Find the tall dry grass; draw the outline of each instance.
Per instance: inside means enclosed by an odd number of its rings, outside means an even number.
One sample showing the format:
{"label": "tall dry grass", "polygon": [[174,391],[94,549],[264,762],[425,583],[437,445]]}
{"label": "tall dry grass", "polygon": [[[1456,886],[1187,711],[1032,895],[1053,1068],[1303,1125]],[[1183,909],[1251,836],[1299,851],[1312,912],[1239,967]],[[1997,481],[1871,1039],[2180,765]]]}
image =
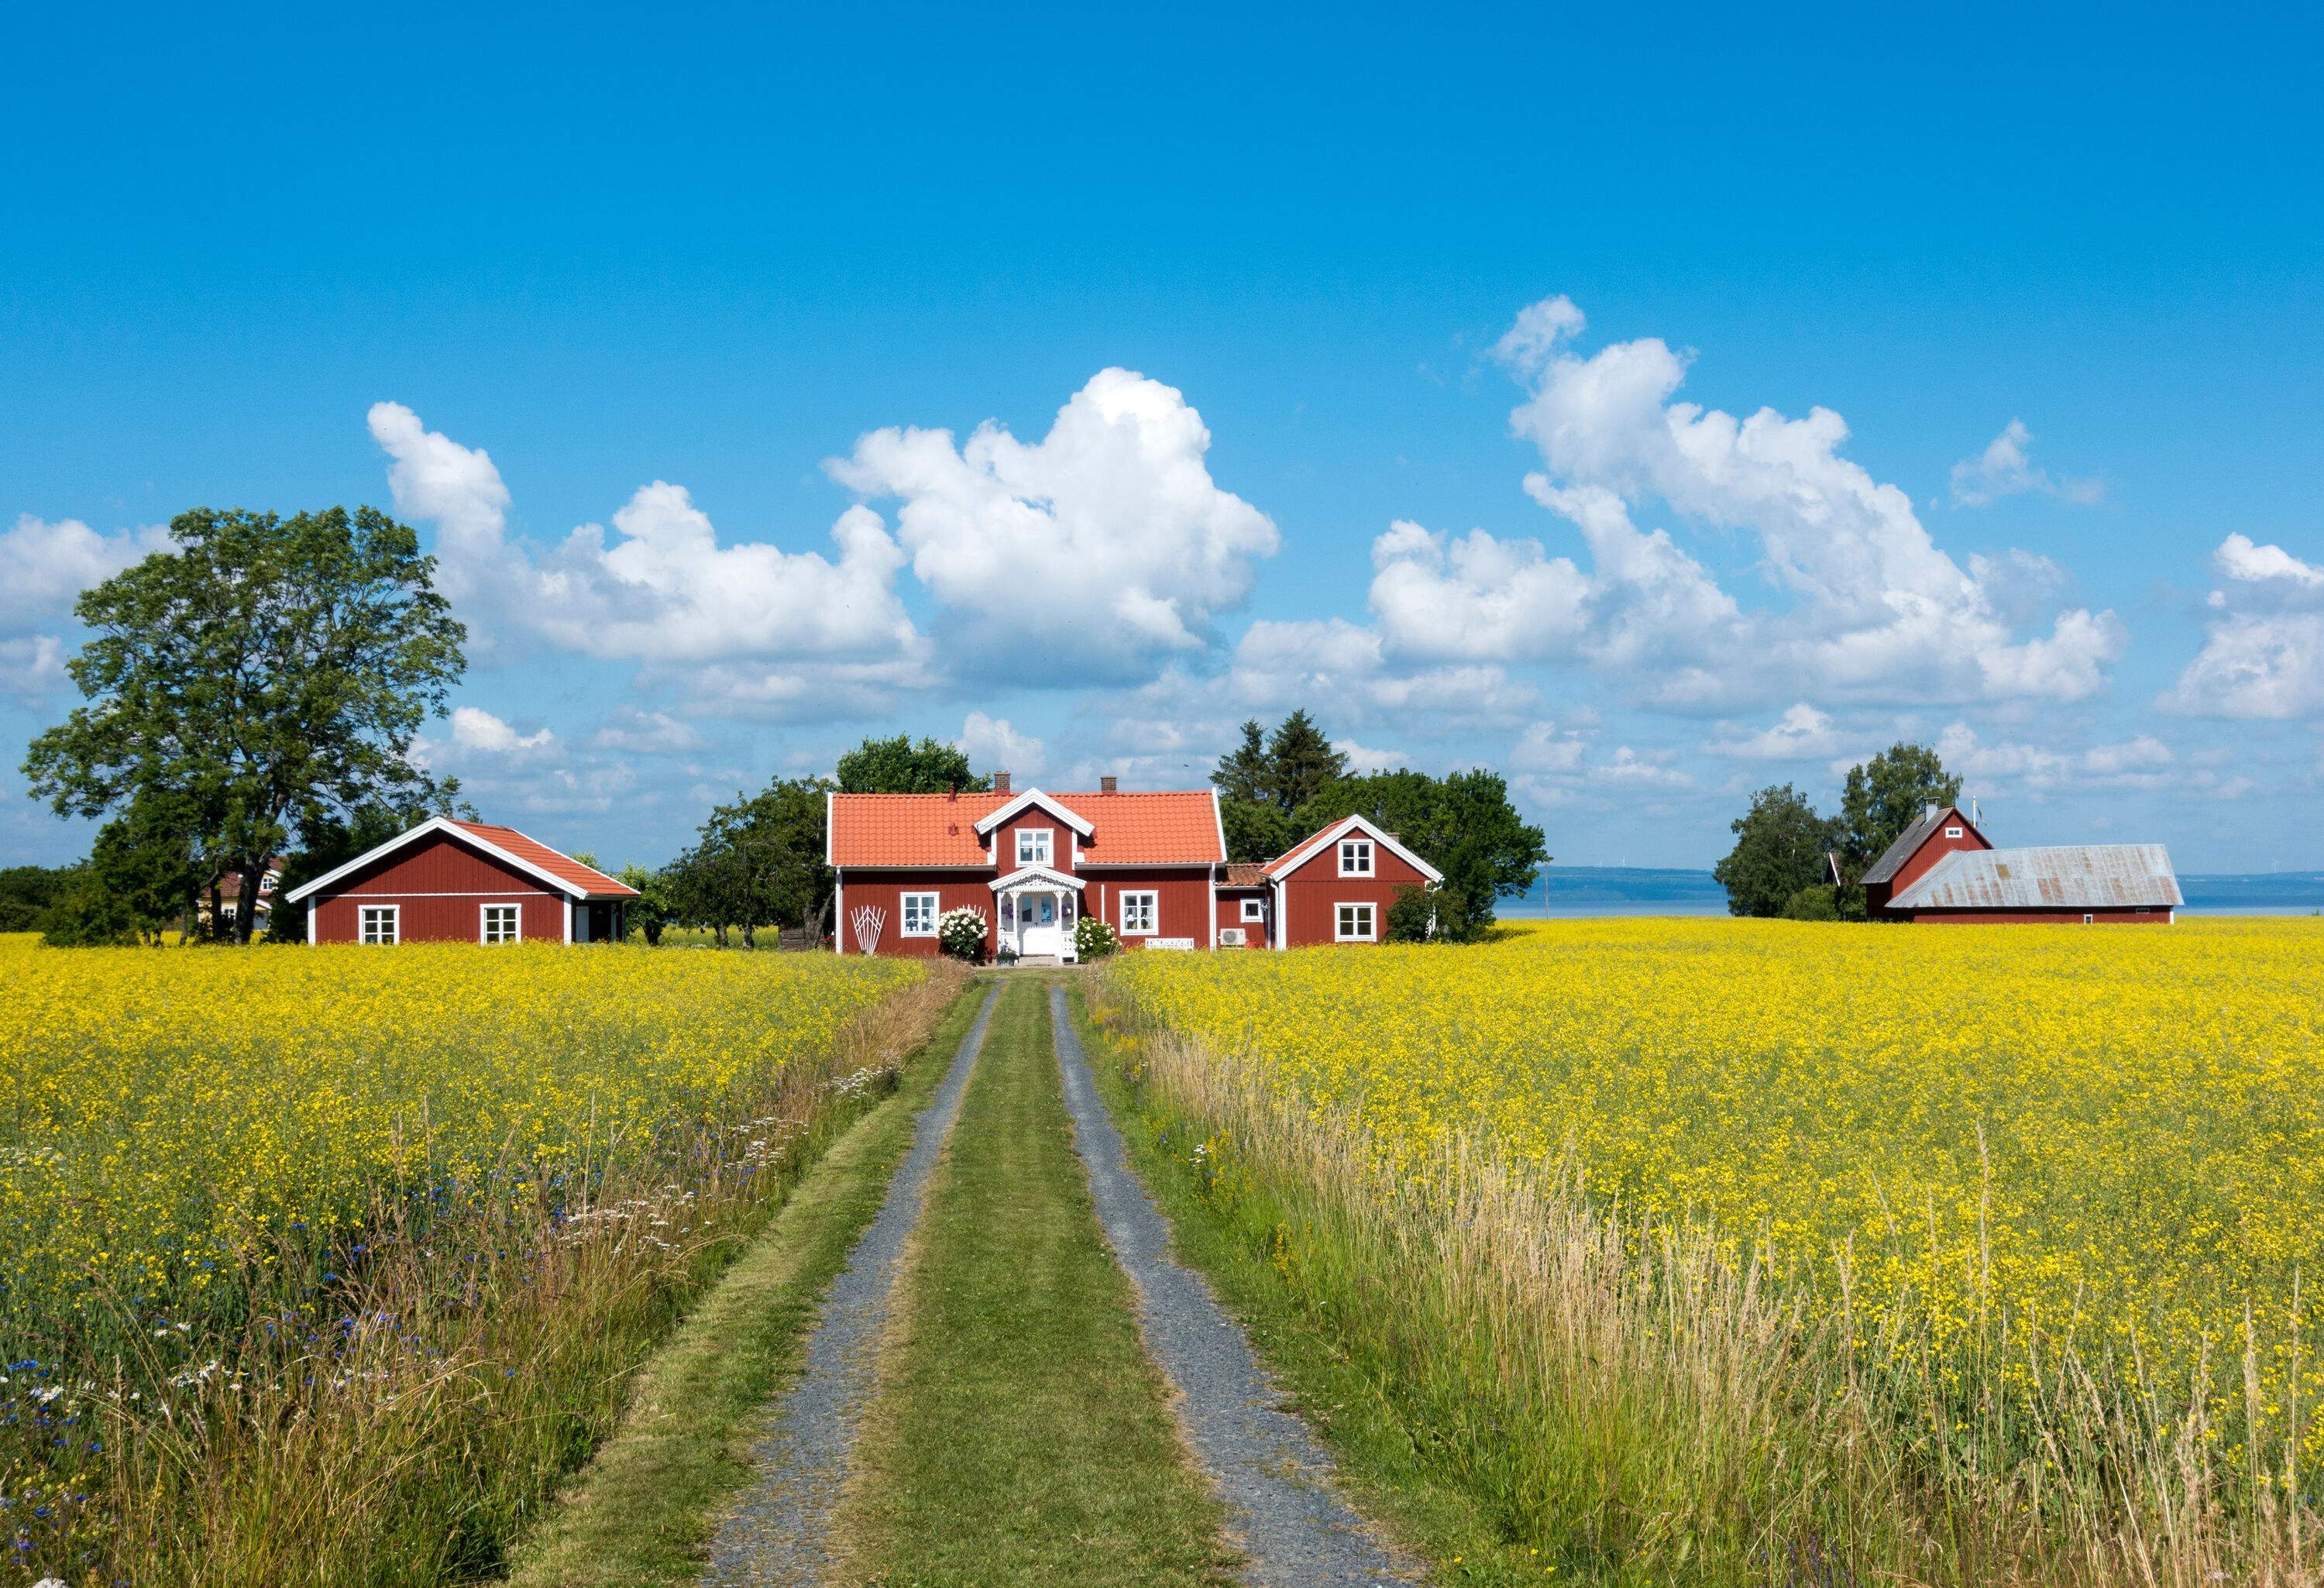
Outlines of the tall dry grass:
{"label": "tall dry grass", "polygon": [[133,1351],[76,1364],[47,1412],[102,1444],[105,1459],[84,1467],[89,1491],[51,1493],[82,1525],[57,1535],[70,1558],[46,1548],[18,1551],[18,1569],[94,1583],[254,1584],[437,1583],[493,1575],[514,1539],[618,1419],[629,1377],[689,1304],[774,1214],[788,1186],[860,1111],[892,1090],[899,1066],[928,1036],[966,975],[948,964],[858,1015],[816,1060],[785,1066],[725,1115],[732,1122],[680,1138],[599,1141],[563,1190],[540,1186],[531,1201],[486,1197],[475,1219],[416,1218],[404,1198],[376,1197],[361,1246],[344,1253],[331,1294],[336,1316],[259,1316],[235,1338],[193,1343],[136,1328]]}
{"label": "tall dry grass", "polygon": [[[1250,1240],[1267,1242],[1291,1293],[1370,1371],[1440,1463],[1496,1515],[1509,1536],[1573,1575],[1607,1583],[2024,1583],[2311,1588],[2324,1580],[2319,1487],[2296,1454],[2314,1410],[2262,1416],[2255,1336],[2185,1383],[2149,1382],[2138,1362],[2085,1357],[2072,1342],[2030,1334],[1991,1306],[1941,1353],[1902,1306],[1868,1325],[1845,1304],[1850,1265],[1840,1253],[1841,1306],[1812,1306],[1807,1274],[1768,1271],[1757,1243],[1699,1223],[1638,1223],[1583,1196],[1562,1167],[1514,1163],[1456,1133],[1411,1173],[1390,1172],[1348,1117],[1271,1092],[1243,1055],[1209,1050],[1139,1012],[1099,980],[1091,999],[1146,1107],[1176,1142],[1197,1141],[1210,1199]],[[2249,1403],[2227,1427],[2207,1412],[2222,1383]],[[2236,1452],[2244,1428],[2282,1430],[2264,1450]],[[2000,1353],[2024,1359],[2020,1385],[2005,1388]]]}

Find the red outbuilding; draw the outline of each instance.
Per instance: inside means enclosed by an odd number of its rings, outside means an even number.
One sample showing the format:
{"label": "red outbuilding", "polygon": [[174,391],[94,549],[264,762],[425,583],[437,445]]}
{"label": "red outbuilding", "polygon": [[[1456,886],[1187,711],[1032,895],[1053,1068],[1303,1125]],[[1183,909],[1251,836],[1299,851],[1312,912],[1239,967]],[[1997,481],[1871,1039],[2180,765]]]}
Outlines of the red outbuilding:
{"label": "red outbuilding", "polygon": [[538,940],[567,944],[620,940],[625,931],[625,905],[637,891],[510,827],[437,817],[284,895],[289,902],[307,901],[309,943],[473,942],[485,944]]}
{"label": "red outbuilding", "polygon": [[2183,899],[2166,850],[2160,845],[2070,845],[1996,848],[1956,807],[1932,807],[1868,868],[1863,879],[1868,912],[1877,918],[1924,923],[2172,924]]}
{"label": "red outbuilding", "polygon": [[984,921],[986,952],[997,957],[1074,959],[1074,926],[1089,915],[1112,925],[1124,949],[1261,948],[1383,940],[1388,904],[1403,887],[1434,887],[1442,877],[1393,837],[1360,817],[1333,824],[1270,865],[1228,864],[1216,790],[1125,792],[1108,776],[1095,792],[1013,791],[1007,773],[997,773],[992,792],[899,795],[835,793],[829,796],[827,860],[838,876],[834,945],[836,951],[918,956],[938,954],[937,923],[947,912],[967,909]]}
{"label": "red outbuilding", "polygon": [[1275,946],[1290,947],[1325,943],[1372,943],[1385,940],[1388,908],[1399,893],[1409,888],[1434,889],[1443,880],[1441,873],[1388,834],[1361,816],[1351,816],[1317,832],[1264,868],[1271,890]]}

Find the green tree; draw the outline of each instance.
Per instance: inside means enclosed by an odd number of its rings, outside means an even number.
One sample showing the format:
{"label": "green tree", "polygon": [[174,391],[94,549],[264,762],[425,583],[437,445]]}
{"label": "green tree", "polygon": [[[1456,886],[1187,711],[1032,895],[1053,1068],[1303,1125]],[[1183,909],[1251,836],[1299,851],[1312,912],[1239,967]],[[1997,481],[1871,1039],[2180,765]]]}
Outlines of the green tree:
{"label": "green tree", "polygon": [[205,864],[241,873],[234,935],[248,941],[266,861],[288,845],[293,825],[309,812],[447,799],[456,785],[434,779],[408,758],[412,737],[463,672],[465,632],[432,586],[433,559],[421,555],[415,531],[374,509],[333,509],[283,519],[273,513],[194,509],[171,522],[176,549],[159,553],[82,594],[75,613],[95,633],[68,667],[88,703],[32,741],[23,769],[32,791],[62,815],[95,816],[124,809],[143,791],[163,789],[191,801],[200,813],[197,842]]}
{"label": "green tree", "polygon": [[1327,736],[1304,709],[1294,712],[1268,736],[1256,719],[1244,723],[1238,745],[1222,758],[1211,778],[1219,793],[1229,861],[1252,863],[1278,856],[1312,829],[1301,825],[1300,809],[1326,787],[1345,775],[1346,756],[1331,746]]}
{"label": "green tree", "polygon": [[1522,894],[1549,859],[1543,830],[1524,821],[1508,797],[1506,782],[1499,774],[1478,768],[1437,778],[1410,770],[1390,771],[1332,781],[1301,808],[1298,825],[1309,834],[1352,814],[1365,817],[1443,873],[1437,910],[1439,933],[1452,942],[1472,941],[1494,922],[1494,900]]}
{"label": "green tree", "polygon": [[989,792],[991,779],[973,772],[965,752],[923,735],[916,746],[906,734],[888,738],[868,738],[840,758],[835,770],[837,790],[851,793],[942,793],[955,789],[965,792]]}
{"label": "green tree", "polygon": [[1240,744],[1222,758],[1211,778],[1223,803],[1271,804],[1269,760],[1264,730],[1259,720],[1251,719],[1241,725]]}
{"label": "green tree", "polygon": [[1399,943],[1446,943],[1457,940],[1444,932],[1443,922],[1463,919],[1466,903],[1449,889],[1428,890],[1418,887],[1406,887],[1399,890],[1388,909],[1384,934],[1386,941]]}
{"label": "green tree", "polygon": [[1827,883],[1802,888],[1786,904],[1781,913],[1784,919],[1802,921],[1835,922],[1842,919],[1835,899],[1833,888]]}
{"label": "green tree", "polygon": [[1950,805],[1959,802],[1963,780],[1947,773],[1935,749],[1901,742],[1849,770],[1843,789],[1840,817],[1842,848],[1850,879],[1860,876],[1928,807]]}
{"label": "green tree", "polygon": [[1293,712],[1272,734],[1268,743],[1268,769],[1263,790],[1269,801],[1286,812],[1298,810],[1347,774],[1347,756],[1332,745],[1325,733],[1303,708]]}
{"label": "green tree", "polygon": [[1766,917],[1781,916],[1801,890],[1829,882],[1826,855],[1839,842],[1840,823],[1818,814],[1807,798],[1790,784],[1766,787],[1753,794],[1748,812],[1729,824],[1738,839],[1732,850],[1713,867],[1713,876],[1727,890],[1729,911],[1735,916]]}
{"label": "green tree", "polygon": [[673,891],[678,909],[687,918],[713,928],[723,947],[729,927],[739,928],[744,946],[755,948],[758,926],[797,927],[820,922],[829,909],[835,882],[825,862],[827,780],[814,779],[776,780],[759,794],[712,810],[695,845],[674,866]]}
{"label": "green tree", "polygon": [[159,945],[164,931],[173,924],[189,927],[198,890],[206,879],[197,855],[194,830],[199,813],[192,801],[162,789],[148,789],[135,796],[124,814],[105,825],[95,840],[88,869],[89,879],[118,906],[119,912],[140,938]]}
{"label": "green tree", "polygon": [[78,868],[43,915],[41,924],[43,943],[50,947],[111,946],[135,944],[139,939],[138,929],[124,900],[103,885],[89,867]]}
{"label": "green tree", "polygon": [[622,867],[617,879],[638,891],[638,897],[629,902],[625,917],[629,925],[641,931],[649,946],[658,946],[666,926],[675,916],[670,882],[665,872],[632,863]]}
{"label": "green tree", "polygon": [[59,898],[78,878],[82,867],[45,867],[35,865],[23,865],[0,869],[0,932],[23,932],[40,929],[42,919]]}

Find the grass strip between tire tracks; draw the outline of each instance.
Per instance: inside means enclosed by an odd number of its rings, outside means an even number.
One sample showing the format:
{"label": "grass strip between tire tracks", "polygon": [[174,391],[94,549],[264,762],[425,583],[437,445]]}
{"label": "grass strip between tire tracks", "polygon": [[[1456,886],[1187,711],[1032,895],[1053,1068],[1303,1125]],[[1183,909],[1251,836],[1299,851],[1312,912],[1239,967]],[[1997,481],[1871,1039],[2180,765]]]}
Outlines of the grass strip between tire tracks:
{"label": "grass strip between tire tracks", "polygon": [[1166,1385],[1143,1350],[1130,1287],[1101,1234],[1064,1105],[1041,979],[1019,975],[1005,990],[900,1280],[881,1388],[857,1447],[857,1466],[836,1524],[844,1554],[833,1581],[899,1588],[956,1584],[1210,1584],[1231,1581],[1231,1555],[1221,1542],[1222,1509],[1192,1463],[1165,1404]]}
{"label": "grass strip between tire tracks", "polygon": [[896,1091],[854,1121],[807,1171],[759,1240],[739,1259],[637,1379],[622,1425],[549,1511],[540,1528],[517,1554],[508,1582],[519,1588],[612,1588],[615,1585],[694,1583],[699,1577],[717,1508],[751,1478],[750,1440],[765,1408],[796,1371],[818,1301],[881,1206],[896,1168],[910,1147],[914,1123],[975,1018],[984,988],[974,984],[964,992],[901,1072]]}

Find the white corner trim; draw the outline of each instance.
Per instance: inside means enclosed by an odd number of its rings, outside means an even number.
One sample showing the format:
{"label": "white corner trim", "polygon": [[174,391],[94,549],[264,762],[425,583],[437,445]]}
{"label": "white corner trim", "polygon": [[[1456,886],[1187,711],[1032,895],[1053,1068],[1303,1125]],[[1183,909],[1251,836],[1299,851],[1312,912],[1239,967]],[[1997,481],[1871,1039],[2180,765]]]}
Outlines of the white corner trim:
{"label": "white corner trim", "polygon": [[1210,791],[1215,830],[1219,843],[1219,865],[1224,865],[1230,863],[1223,831],[1222,813],[1218,789],[1214,785]]}
{"label": "white corner trim", "polygon": [[844,954],[844,939],[845,921],[844,868],[835,867],[834,936],[834,952],[835,956]]}
{"label": "white corner trim", "polygon": [[1086,838],[1093,835],[1093,825],[1037,787],[1029,789],[976,822],[973,828],[982,836],[987,835],[1029,807],[1038,804],[1071,827],[1080,837]]}

